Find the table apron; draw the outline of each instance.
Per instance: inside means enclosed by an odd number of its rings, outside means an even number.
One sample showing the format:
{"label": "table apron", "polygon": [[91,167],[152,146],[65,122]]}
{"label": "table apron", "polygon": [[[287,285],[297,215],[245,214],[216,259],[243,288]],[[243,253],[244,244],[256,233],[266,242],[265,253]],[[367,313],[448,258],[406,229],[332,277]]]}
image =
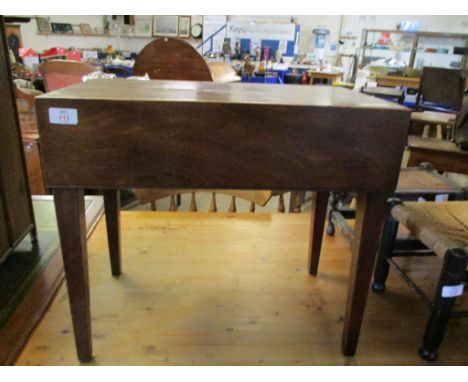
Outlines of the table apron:
{"label": "table apron", "polygon": [[[126,102],[125,101],[59,100],[37,100],[37,107],[45,181],[48,187],[81,187],[86,188],[111,187],[147,187],[174,188],[348,190],[358,191],[391,192],[395,188],[409,124],[409,113],[405,110],[241,104],[173,102]],[[71,108],[78,110],[78,125],[62,125],[49,123],[48,107]]]}

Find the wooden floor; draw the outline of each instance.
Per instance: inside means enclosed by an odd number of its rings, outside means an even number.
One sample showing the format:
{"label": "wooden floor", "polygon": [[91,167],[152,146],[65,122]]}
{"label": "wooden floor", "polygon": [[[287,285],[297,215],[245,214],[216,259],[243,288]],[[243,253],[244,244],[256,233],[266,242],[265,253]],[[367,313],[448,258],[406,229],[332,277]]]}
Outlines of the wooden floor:
{"label": "wooden floor", "polygon": [[[426,365],[417,354],[428,312],[423,304],[392,268],[389,279],[387,292],[380,297],[370,293],[358,351],[356,357],[343,357],[340,346],[350,258],[349,246],[341,235],[325,239],[322,260],[317,278],[309,277],[306,272],[309,214],[271,214],[185,213],[130,211],[122,213],[123,274],[119,279],[111,278],[104,219],[99,224],[89,243],[89,260],[95,365]],[[17,365],[77,365],[66,289],[63,285],[46,315],[34,333],[17,361]],[[436,364],[468,365],[468,319],[452,319]],[[429,289],[437,280],[438,273],[430,274],[436,265],[422,266],[419,260],[405,260],[403,266],[414,268],[413,273]]]}

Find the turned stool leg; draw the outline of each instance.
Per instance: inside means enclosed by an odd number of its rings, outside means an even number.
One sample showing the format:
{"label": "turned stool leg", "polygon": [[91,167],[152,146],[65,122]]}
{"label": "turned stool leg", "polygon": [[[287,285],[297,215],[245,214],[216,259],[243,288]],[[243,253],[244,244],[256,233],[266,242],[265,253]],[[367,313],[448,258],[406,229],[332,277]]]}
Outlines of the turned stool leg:
{"label": "turned stool leg", "polygon": [[381,243],[374,271],[374,280],[372,284],[372,290],[378,294],[385,292],[385,283],[387,279],[390,267],[389,260],[392,256],[398,229],[398,222],[391,216],[391,211],[394,206],[402,203],[398,198],[392,198],[388,200],[386,216]]}
{"label": "turned stool leg", "polygon": [[443,267],[434,299],[434,305],[426,327],[422,346],[420,350],[420,356],[427,361],[434,361],[437,357],[437,350],[442,341],[447,324],[449,319],[457,296],[463,294],[463,286],[468,258],[468,254],[464,251],[460,249],[448,249],[445,255]]}
{"label": "turned stool leg", "polygon": [[338,198],[337,193],[333,192],[330,193],[329,202],[329,207],[327,221],[327,226],[326,231],[327,235],[332,236],[334,236],[335,232],[335,226],[332,220],[332,216],[333,212],[337,210]]}

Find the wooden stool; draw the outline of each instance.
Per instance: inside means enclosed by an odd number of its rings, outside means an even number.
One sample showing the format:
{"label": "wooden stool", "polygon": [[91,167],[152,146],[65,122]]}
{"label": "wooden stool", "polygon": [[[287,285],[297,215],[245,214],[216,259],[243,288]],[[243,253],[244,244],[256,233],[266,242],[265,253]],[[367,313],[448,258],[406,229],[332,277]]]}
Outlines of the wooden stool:
{"label": "wooden stool", "polygon": [[[403,275],[405,279],[430,307],[431,313],[426,326],[422,347],[420,349],[420,357],[431,362],[437,358],[437,350],[443,338],[444,332],[452,311],[456,298],[463,293],[463,284],[465,280],[468,257],[468,201],[446,202],[439,203],[435,202],[409,202],[403,203],[397,199],[390,199],[388,206],[389,212],[384,229],[383,238],[375,269],[372,290],[376,293],[383,293],[391,261]],[[410,232],[417,239],[431,251],[431,253],[443,258],[444,262],[439,281],[433,301],[430,300],[391,259],[399,255],[394,249],[399,222],[403,224]],[[457,316],[468,315],[468,312],[458,312]]]}
{"label": "wooden stool", "polygon": [[[450,181],[433,170],[432,166],[428,164],[423,164],[418,167],[410,167],[401,169],[400,175],[395,193],[395,197],[403,201],[414,201],[421,197],[427,200],[435,200],[436,195],[447,194],[449,200],[461,200],[465,199],[466,195],[464,190],[456,186]],[[355,209],[343,207],[352,201],[352,194],[336,193],[331,193],[329,201],[328,222],[326,231],[329,236],[333,236],[335,232],[335,225],[338,225],[344,235],[352,242],[354,234],[352,229],[349,225],[346,220],[355,218]]]}
{"label": "wooden stool", "polygon": [[449,113],[430,111],[423,111],[421,112],[415,112],[411,113],[410,134],[420,133],[421,131],[416,130],[415,126],[424,126],[435,127],[440,126],[442,138],[446,139],[450,139],[453,135],[454,127],[456,123],[456,113]]}

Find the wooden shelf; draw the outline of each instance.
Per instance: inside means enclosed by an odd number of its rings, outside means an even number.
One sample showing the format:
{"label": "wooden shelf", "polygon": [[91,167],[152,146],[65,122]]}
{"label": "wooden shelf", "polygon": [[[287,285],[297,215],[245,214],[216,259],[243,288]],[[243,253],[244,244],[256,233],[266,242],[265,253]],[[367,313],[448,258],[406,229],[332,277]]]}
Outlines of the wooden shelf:
{"label": "wooden shelf", "polygon": [[44,35],[49,36],[47,35],[62,36],[76,36],[95,37],[111,37],[113,36],[102,34],[91,34],[71,33],[66,33],[48,32],[37,32],[38,35]]}
{"label": "wooden shelf", "polygon": [[452,53],[450,52],[444,53],[446,52],[438,52],[428,51],[418,50],[417,49],[416,54],[433,54],[446,55],[459,56],[463,54]]}
{"label": "wooden shelf", "polygon": [[[73,36],[78,37],[76,36],[85,37],[109,37],[111,38],[118,37],[117,35],[103,34],[93,34],[71,33],[67,33],[47,32],[37,32],[38,35],[42,35],[49,36],[49,35],[56,36],[62,36],[71,37]],[[132,36],[120,35],[121,38],[156,38],[160,36]]]}

